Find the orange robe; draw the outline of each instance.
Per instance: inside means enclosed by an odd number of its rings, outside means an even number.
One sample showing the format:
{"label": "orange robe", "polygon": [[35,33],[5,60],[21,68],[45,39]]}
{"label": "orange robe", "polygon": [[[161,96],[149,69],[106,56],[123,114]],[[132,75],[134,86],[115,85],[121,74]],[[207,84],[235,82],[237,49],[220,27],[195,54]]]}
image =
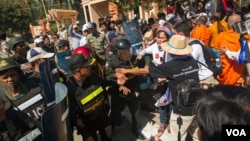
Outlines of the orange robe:
{"label": "orange robe", "polygon": [[[214,44],[216,43],[214,43],[216,38],[218,35],[218,22],[214,22],[209,28],[210,29],[212,34],[211,33],[211,37],[210,46],[212,47],[216,46]],[[228,26],[227,22],[223,21],[220,21],[220,22],[223,27],[224,28],[220,30],[228,31],[229,29],[228,30]]]}
{"label": "orange robe", "polygon": [[[222,74],[221,74],[217,77],[218,81],[222,84],[234,85],[239,86],[244,83],[245,77],[244,73],[246,66],[245,64],[240,64],[236,61],[230,60],[226,55],[222,54],[221,56],[222,66]],[[239,40],[240,37],[241,36],[232,30],[228,30],[228,31],[220,33],[217,37],[215,41],[215,49],[223,48],[227,47],[228,49],[229,50],[235,52],[239,51],[241,48]]]}
{"label": "orange robe", "polygon": [[212,33],[210,29],[206,26],[205,25],[201,25],[196,27],[191,31],[191,37],[195,39],[201,40],[205,45],[209,45],[210,43],[210,41]]}

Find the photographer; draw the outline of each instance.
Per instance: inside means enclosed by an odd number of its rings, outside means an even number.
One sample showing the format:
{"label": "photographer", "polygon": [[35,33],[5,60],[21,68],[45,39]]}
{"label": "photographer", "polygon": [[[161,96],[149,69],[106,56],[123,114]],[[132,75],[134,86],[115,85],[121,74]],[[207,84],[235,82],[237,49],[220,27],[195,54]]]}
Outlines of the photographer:
{"label": "photographer", "polygon": [[197,131],[197,126],[194,121],[194,115],[192,115],[192,106],[188,105],[184,105],[184,103],[178,103],[178,90],[176,86],[182,82],[186,80],[193,79],[197,84],[199,81],[198,71],[199,69],[198,64],[190,54],[193,50],[191,46],[187,45],[186,47],[186,41],[184,36],[178,35],[173,35],[168,42],[161,44],[161,48],[169,54],[172,58],[172,60],[163,63],[157,66],[151,65],[149,68],[150,75],[155,79],[160,78],[167,78],[170,91],[172,95],[173,103],[177,104],[174,108],[170,116],[169,126],[170,132],[169,140],[177,140],[177,138],[182,141],[186,141],[185,140],[187,133],[190,133],[194,141],[198,141],[198,138],[195,132]]}

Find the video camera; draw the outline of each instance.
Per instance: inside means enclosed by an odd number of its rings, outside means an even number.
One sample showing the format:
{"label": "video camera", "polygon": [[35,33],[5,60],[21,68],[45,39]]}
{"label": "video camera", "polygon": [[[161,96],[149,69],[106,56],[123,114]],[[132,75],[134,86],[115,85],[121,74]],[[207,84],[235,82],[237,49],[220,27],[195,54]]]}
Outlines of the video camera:
{"label": "video camera", "polygon": [[186,106],[193,105],[196,101],[197,100],[202,96],[201,90],[202,90],[201,86],[198,82],[193,79],[189,79],[187,80],[183,81],[185,82],[180,83],[176,86],[177,92],[177,105]]}

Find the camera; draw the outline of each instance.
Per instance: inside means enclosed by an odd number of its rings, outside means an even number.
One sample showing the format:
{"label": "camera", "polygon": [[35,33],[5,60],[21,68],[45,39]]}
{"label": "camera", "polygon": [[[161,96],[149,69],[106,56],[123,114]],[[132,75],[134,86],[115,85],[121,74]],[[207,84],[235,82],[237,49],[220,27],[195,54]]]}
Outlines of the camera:
{"label": "camera", "polygon": [[201,86],[200,86],[199,82],[198,82],[193,79],[188,79],[184,81],[185,82],[180,83],[176,86],[177,92],[177,105],[186,106],[193,105],[196,101],[197,100],[202,96],[201,90]]}

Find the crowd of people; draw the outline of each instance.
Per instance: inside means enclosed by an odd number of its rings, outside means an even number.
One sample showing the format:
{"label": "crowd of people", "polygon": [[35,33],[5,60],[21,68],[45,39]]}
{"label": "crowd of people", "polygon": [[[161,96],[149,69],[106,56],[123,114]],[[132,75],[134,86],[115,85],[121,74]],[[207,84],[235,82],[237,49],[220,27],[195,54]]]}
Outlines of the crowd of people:
{"label": "crowd of people", "polygon": [[[40,73],[40,64],[49,61],[54,63],[57,69],[66,79],[58,80],[68,87],[69,125],[71,138],[73,141],[73,132],[77,129],[77,134],[81,135],[84,141],[98,141],[97,131],[102,141],[109,141],[113,140],[112,132],[121,126],[122,112],[127,105],[130,112],[132,121],[131,126],[131,133],[143,141],[146,137],[141,133],[140,120],[140,112],[145,91],[152,93],[152,99],[155,103],[155,107],[160,115],[160,124],[157,134],[153,136],[154,141],[158,141],[167,129],[169,140],[183,141],[187,140],[200,141],[220,141],[222,136],[222,125],[249,125],[250,108],[249,85],[249,77],[246,71],[246,62],[239,62],[242,45],[239,40],[243,37],[248,40],[250,35],[243,36],[234,29],[235,25],[244,19],[236,0],[231,2],[232,7],[228,4],[229,9],[221,8],[220,13],[216,13],[214,5],[211,0],[204,1],[200,0],[195,7],[186,1],[179,1],[174,4],[169,4],[166,13],[158,13],[157,18],[150,18],[144,23],[139,22],[141,29],[136,29],[142,33],[141,50],[136,54],[132,54],[133,46],[126,36],[128,36],[122,26],[125,21],[119,20],[115,21],[89,22],[85,23],[79,31],[79,25],[73,20],[67,29],[64,25],[58,29],[57,38],[59,42],[52,41],[50,34],[41,35],[34,38],[34,47],[29,47],[20,36],[14,36],[7,40],[7,35],[1,31],[2,52],[9,55],[0,58],[0,140],[10,140],[27,139],[27,132],[34,136],[29,136],[29,140],[42,140],[41,118],[46,110],[51,106],[45,99],[45,92]],[[218,74],[210,68],[203,50],[204,46],[212,48],[219,53],[219,57],[223,70]]]}

